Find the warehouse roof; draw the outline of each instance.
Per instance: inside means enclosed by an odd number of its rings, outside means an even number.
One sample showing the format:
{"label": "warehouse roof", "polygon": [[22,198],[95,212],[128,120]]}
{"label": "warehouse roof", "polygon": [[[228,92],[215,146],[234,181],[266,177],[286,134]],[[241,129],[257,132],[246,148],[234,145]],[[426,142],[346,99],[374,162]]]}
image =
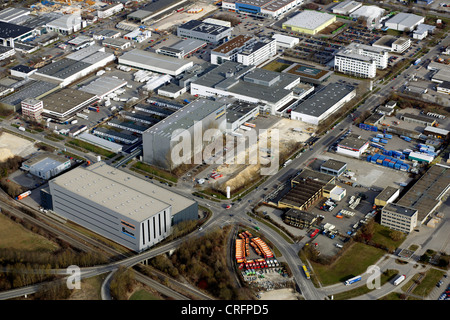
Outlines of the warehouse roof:
{"label": "warehouse roof", "polygon": [[78,167],[54,179],[53,182],[62,187],[76,193],[80,196],[90,200],[108,208],[113,211],[131,218],[137,221],[142,221],[147,219],[155,214],[172,206],[172,215],[193,204],[194,201],[178,194],[161,187],[148,181],[114,168],[102,162],[98,162],[88,167]]}
{"label": "warehouse roof", "polygon": [[193,126],[195,123],[222,108],[225,110],[227,103],[220,99],[216,101],[207,99],[199,99],[190,103],[183,108],[175,112],[163,120],[162,120],[153,126],[147,129],[145,133],[152,134],[156,134],[170,137],[177,129],[186,130]]}
{"label": "warehouse roof", "polygon": [[177,28],[185,29],[197,32],[206,33],[212,35],[218,35],[232,28],[214,24],[204,22],[197,20],[191,20],[181,25]]}
{"label": "warehouse roof", "polygon": [[433,210],[439,205],[441,200],[450,188],[450,167],[444,165],[436,164],[431,167],[409,190],[397,203],[401,205],[407,206],[418,210],[418,221],[423,221],[428,215]]}
{"label": "warehouse roof", "polygon": [[361,139],[348,136],[350,137],[347,137],[340,142],[339,142],[338,146],[346,147],[358,150],[359,150],[368,142],[365,140]]}
{"label": "warehouse roof", "polygon": [[27,98],[38,98],[44,95],[57,87],[59,85],[44,81],[39,81],[31,80],[21,87],[15,89],[16,91],[0,100],[0,102],[9,105],[14,105],[12,106],[20,105],[21,101]]}
{"label": "warehouse roof", "polygon": [[27,27],[26,27],[19,25],[14,24],[0,21],[0,36],[2,39],[11,38],[16,38],[28,33],[32,31],[34,29]]}
{"label": "warehouse roof", "polygon": [[70,88],[64,88],[59,90],[48,95],[41,99],[43,101],[44,109],[45,110],[63,114],[78,106],[79,106],[91,100],[97,95]]}
{"label": "warehouse roof", "polygon": [[387,201],[397,192],[399,192],[399,189],[394,187],[388,186],[381,192],[374,198],[382,201]]}
{"label": "warehouse roof", "polygon": [[62,60],[56,61],[45,66],[37,70],[36,75],[41,74],[53,77],[60,79],[65,79],[76,74],[81,71],[91,66],[90,63],[63,58]]}
{"label": "warehouse roof", "polygon": [[340,170],[347,165],[345,162],[333,159],[329,159],[321,165],[321,168],[325,168],[338,171]]}
{"label": "warehouse roof", "polygon": [[192,64],[192,62],[163,55],[138,49],[135,49],[125,53],[119,57],[119,63],[123,62],[130,63],[137,63],[147,65],[150,67],[156,67],[164,69],[175,72],[188,64]]}
{"label": "warehouse roof", "polygon": [[331,20],[337,18],[333,15],[316,11],[309,10],[305,10],[284,22],[283,25],[291,25],[297,27],[306,29],[313,30],[319,27],[325,23]]}
{"label": "warehouse roof", "polygon": [[78,89],[88,93],[94,94],[100,97],[105,95],[126,85],[127,81],[112,77],[108,76],[103,76],[97,78],[93,81],[87,84],[82,87]]}
{"label": "warehouse roof", "polygon": [[325,87],[317,92],[309,98],[304,101],[297,106],[293,111],[300,113],[318,117],[325,113],[327,111],[334,106],[349,94],[355,91],[355,87],[348,85],[336,83],[330,83]]}
{"label": "warehouse roof", "polygon": [[401,12],[400,12],[385,22],[391,24],[400,24],[410,28],[412,28],[416,25],[421,22],[424,17],[413,14]]}

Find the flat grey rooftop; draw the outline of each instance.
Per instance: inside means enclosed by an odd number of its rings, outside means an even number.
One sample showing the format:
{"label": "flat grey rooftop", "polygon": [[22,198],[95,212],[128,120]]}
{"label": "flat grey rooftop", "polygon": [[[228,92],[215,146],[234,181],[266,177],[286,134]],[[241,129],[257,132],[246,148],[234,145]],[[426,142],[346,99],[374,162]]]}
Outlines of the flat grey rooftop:
{"label": "flat grey rooftop", "polygon": [[219,100],[216,101],[207,99],[198,99],[185,106],[184,108],[180,109],[148,129],[144,134],[155,134],[170,137],[178,129],[183,130],[187,130],[193,126],[198,121],[206,117],[212,113],[215,112],[221,108],[225,108],[227,104],[223,101]]}
{"label": "flat grey rooftop", "polygon": [[23,86],[17,89],[16,91],[0,100],[0,102],[9,105],[15,106],[20,105],[21,101],[27,98],[38,98],[57,87],[57,84],[49,83],[51,82],[30,80]]}
{"label": "flat grey rooftop", "polygon": [[297,27],[313,30],[319,27],[328,21],[335,18],[335,16],[330,14],[316,11],[309,10],[305,10],[284,22],[283,25],[291,25]]}
{"label": "flat grey rooftop", "polygon": [[412,208],[401,205],[394,203],[389,203],[382,209],[385,210],[386,210],[410,217],[414,215],[417,211],[417,209]]}
{"label": "flat grey rooftop", "polygon": [[124,62],[138,63],[146,65],[165,69],[175,71],[179,69],[187,64],[192,62],[184,60],[162,55],[156,53],[144,51],[144,50],[135,49],[125,53],[119,57],[119,63]]}
{"label": "flat grey rooftop", "polygon": [[355,90],[355,87],[349,85],[334,83],[330,83],[325,87],[320,90],[310,97],[298,105],[293,111],[317,117],[321,115],[331,108],[337,103],[349,94]]}
{"label": "flat grey rooftop", "polygon": [[40,74],[49,76],[54,77],[60,79],[65,79],[91,66],[91,64],[89,63],[64,58],[60,60],[49,64],[37,70],[36,75]]}
{"label": "flat grey rooftop", "polygon": [[137,221],[143,221],[172,205],[172,214],[176,213],[191,205],[195,202],[176,193],[163,188],[146,180],[144,180],[112,167],[102,162],[98,162],[88,167],[78,167],[52,180],[56,184],[79,195],[79,196],[95,202],[117,213],[131,218]]}
{"label": "flat grey rooftop", "polygon": [[112,77],[108,76],[102,76],[83,86],[79,90],[100,96],[102,96],[114,90],[124,86],[127,84],[127,81]]}

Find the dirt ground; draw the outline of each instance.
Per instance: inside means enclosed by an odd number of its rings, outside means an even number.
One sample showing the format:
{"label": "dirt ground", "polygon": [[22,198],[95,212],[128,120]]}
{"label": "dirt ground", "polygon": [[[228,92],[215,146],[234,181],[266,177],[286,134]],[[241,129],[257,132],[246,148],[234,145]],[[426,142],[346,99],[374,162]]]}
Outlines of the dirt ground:
{"label": "dirt ground", "polygon": [[[269,128],[269,134],[260,136],[259,144],[260,148],[256,150],[257,156],[258,164],[240,165],[232,165],[224,164],[217,166],[215,171],[223,175],[221,179],[216,182],[216,188],[225,192],[227,186],[230,186],[231,192],[240,188],[253,179],[257,178],[257,177],[260,172],[262,159],[269,161],[275,161],[275,158],[271,158],[274,160],[269,160],[265,152],[261,151],[262,146],[269,148],[271,147],[270,141],[264,138],[270,138],[271,134],[274,130],[278,130],[279,148],[279,156],[291,153],[298,142],[304,142],[309,138],[316,128],[315,127],[300,121],[283,118],[282,119]],[[248,155],[248,150],[246,150],[246,157],[247,161],[251,161]],[[292,130],[295,128],[301,130],[301,132]]]}
{"label": "dirt ground", "polygon": [[293,289],[285,288],[286,289],[281,289],[273,290],[265,292],[261,292],[260,295],[261,296],[260,300],[298,300],[300,297],[298,293],[296,293]]}
{"label": "dirt ground", "polygon": [[19,137],[9,133],[4,132],[0,134],[0,161],[3,161],[15,155],[19,155],[20,156],[25,157],[37,150],[34,146],[34,143],[28,140]]}
{"label": "dirt ground", "polygon": [[[158,22],[151,26],[155,30],[159,31],[168,29],[174,26],[187,22],[187,21],[199,19],[205,15],[217,9],[218,7],[210,3],[202,2],[200,1],[191,6],[186,7],[183,12],[176,13]],[[197,13],[187,13],[187,9],[193,9],[196,8],[202,8],[203,10]]]}

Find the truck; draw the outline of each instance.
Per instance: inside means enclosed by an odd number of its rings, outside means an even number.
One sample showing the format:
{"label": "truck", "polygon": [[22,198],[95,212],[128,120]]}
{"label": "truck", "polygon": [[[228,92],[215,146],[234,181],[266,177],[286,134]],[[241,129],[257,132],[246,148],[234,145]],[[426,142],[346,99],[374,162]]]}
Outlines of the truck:
{"label": "truck", "polygon": [[14,199],[19,200],[20,200],[30,195],[31,194],[31,190],[29,190],[19,195]]}
{"label": "truck", "polygon": [[78,122],[78,120],[74,119],[76,120],[73,120],[69,123],[73,124],[77,124]]}
{"label": "truck", "polygon": [[420,64],[421,60],[420,58],[416,60],[415,60],[413,64],[415,66],[419,64]]}
{"label": "truck", "polygon": [[404,275],[399,276],[394,282],[394,285],[397,286],[401,283],[406,279],[406,276]]}

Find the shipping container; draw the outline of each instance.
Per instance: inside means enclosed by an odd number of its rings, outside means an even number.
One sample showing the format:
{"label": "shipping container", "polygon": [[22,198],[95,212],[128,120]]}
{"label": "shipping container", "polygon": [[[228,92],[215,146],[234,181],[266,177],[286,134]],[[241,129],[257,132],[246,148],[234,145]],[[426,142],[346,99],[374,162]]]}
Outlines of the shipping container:
{"label": "shipping container", "polygon": [[380,143],[387,144],[388,142],[388,140],[384,139],[380,139]]}
{"label": "shipping container", "polygon": [[372,138],[371,141],[374,142],[380,142],[380,139],[378,138]]}

